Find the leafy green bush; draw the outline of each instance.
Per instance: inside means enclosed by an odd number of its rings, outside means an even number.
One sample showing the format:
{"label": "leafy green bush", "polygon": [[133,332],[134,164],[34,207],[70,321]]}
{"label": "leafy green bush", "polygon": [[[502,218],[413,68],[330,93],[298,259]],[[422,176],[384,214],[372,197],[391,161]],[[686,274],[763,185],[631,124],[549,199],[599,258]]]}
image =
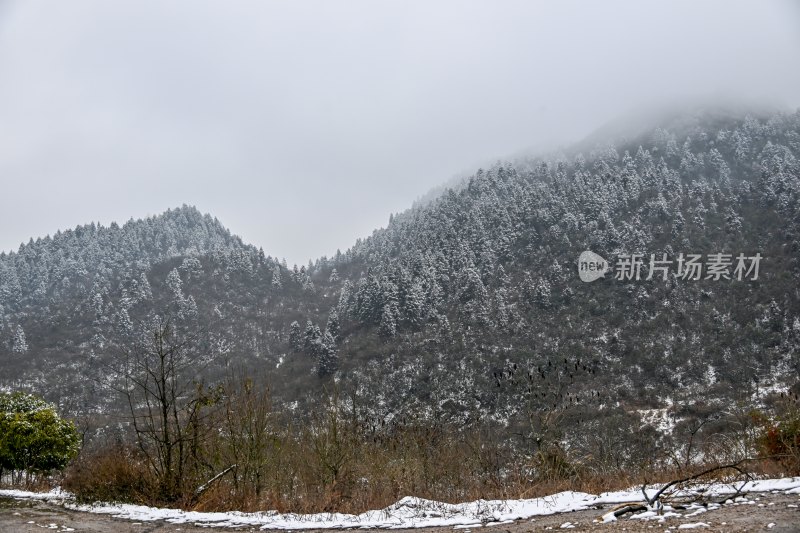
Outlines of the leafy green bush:
{"label": "leafy green bush", "polygon": [[0,472],[11,471],[15,483],[21,482],[23,472],[29,480],[31,475],[44,474],[63,469],[71,459],[77,455],[79,449],[80,437],[74,423],[63,419],[57,414],[55,406],[35,396],[21,392],[14,393],[0,393]]}

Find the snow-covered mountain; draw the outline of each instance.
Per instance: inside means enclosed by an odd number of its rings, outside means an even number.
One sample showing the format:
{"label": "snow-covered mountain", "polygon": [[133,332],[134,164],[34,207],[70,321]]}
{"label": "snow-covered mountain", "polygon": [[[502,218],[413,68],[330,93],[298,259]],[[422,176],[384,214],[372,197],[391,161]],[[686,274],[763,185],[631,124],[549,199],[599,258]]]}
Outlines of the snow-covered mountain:
{"label": "snow-covered mountain", "polygon": [[[288,403],[302,400],[335,380],[341,388],[366,396],[377,415],[412,412],[466,423],[487,417],[513,425],[534,411],[557,411],[574,424],[629,424],[632,416],[669,407],[680,419],[713,409],[716,402],[765,399],[770,392],[796,387],[800,365],[800,113],[763,116],[692,115],[691,120],[670,119],[673,130],[654,124],[643,134],[619,142],[609,137],[587,151],[585,143],[566,156],[547,159],[525,158],[478,171],[464,183],[393,217],[388,227],[360,240],[348,251],[305,267],[290,267],[243,243],[213,218],[185,206],[152,218],[104,228],[91,224],[28,243],[15,253],[0,255],[0,386],[35,389],[73,412],[87,411],[115,404],[104,385],[103,367],[118,359],[152,314],[167,315],[198,336],[208,364],[202,377],[211,382],[232,364],[270,375],[278,400]],[[588,249],[609,262],[606,277],[587,284],[578,275],[578,256]]]}

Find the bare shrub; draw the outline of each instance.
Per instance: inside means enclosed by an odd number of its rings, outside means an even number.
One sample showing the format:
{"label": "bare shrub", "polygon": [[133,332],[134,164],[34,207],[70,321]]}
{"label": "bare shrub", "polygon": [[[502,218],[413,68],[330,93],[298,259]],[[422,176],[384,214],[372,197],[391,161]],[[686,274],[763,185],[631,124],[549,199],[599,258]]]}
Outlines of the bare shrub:
{"label": "bare shrub", "polygon": [[68,469],[62,484],[63,488],[75,494],[80,501],[122,501],[140,504],[152,504],[157,482],[150,472],[146,460],[138,449],[118,442],[109,446],[80,456]]}

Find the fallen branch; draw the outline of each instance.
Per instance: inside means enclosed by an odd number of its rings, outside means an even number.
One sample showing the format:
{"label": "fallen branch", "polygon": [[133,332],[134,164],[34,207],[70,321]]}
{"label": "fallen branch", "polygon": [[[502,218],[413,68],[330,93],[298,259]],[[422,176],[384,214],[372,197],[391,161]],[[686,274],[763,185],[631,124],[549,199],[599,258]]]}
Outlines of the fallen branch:
{"label": "fallen branch", "polygon": [[194,493],[195,498],[200,496],[204,492],[216,481],[232,470],[238,466],[234,464],[228,467],[204,483],[197,488]]}
{"label": "fallen branch", "polygon": [[[665,491],[674,486],[689,482],[710,474],[721,471],[730,469],[736,471],[745,477],[746,481],[752,480],[752,475],[739,467],[744,463],[749,461],[749,459],[744,459],[734,463],[716,466],[705,470],[699,473],[695,474],[679,479],[673,480],[666,484],[651,498],[647,496],[646,489],[646,481],[641,490],[648,505],[652,507],[659,499]],[[744,483],[737,490],[734,497],[740,494],[744,487]]]}
{"label": "fallen branch", "polygon": [[614,516],[618,518],[628,513],[633,513],[643,511],[647,511],[648,509],[646,506],[638,503],[625,503],[614,507],[608,512],[612,512]]}

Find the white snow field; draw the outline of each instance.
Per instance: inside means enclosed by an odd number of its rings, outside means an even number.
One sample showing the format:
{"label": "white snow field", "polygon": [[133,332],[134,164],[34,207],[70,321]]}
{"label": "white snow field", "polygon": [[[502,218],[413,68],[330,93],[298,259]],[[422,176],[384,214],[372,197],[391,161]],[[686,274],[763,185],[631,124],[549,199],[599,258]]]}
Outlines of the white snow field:
{"label": "white snow field", "polygon": [[[610,492],[595,495],[579,492],[567,491],[540,498],[517,500],[481,500],[457,504],[450,504],[408,496],[383,509],[368,511],[359,515],[331,513],[307,514],[283,514],[273,511],[251,513],[231,512],[196,512],[117,503],[77,504],[71,494],[57,489],[44,494],[17,490],[0,490],[0,496],[21,499],[39,499],[61,504],[72,510],[109,515],[119,518],[141,521],[163,520],[175,524],[187,523],[218,527],[259,526],[263,529],[313,529],[378,528],[387,529],[453,526],[476,526],[531,518],[537,516],[588,509],[594,506],[644,501],[640,487],[622,491]],[[701,489],[704,495],[721,497],[738,493],[778,492],[788,494],[800,494],[800,477],[756,480],[744,483],[718,484],[695,486],[695,490]],[[677,516],[668,505],[632,515],[635,519],[663,521],[671,516]],[[689,513],[699,514],[707,510],[698,505],[690,507]],[[740,496],[729,502],[754,503]],[[694,492],[671,492],[670,496],[689,495]],[[653,495],[658,488],[648,487],[648,494]],[[604,520],[613,520],[611,516],[605,515]]]}

